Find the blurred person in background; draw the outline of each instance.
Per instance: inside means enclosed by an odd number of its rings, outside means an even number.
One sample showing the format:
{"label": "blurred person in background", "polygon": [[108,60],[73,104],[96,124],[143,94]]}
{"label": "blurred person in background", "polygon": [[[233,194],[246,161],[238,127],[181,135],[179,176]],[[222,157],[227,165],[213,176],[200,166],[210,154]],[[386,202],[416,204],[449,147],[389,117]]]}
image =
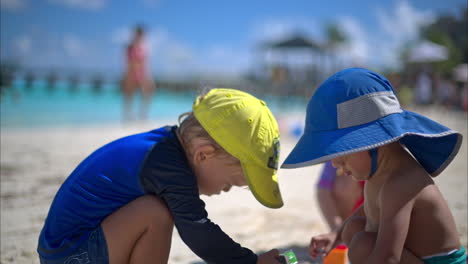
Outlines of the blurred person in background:
{"label": "blurred person in background", "polygon": [[342,172],[333,167],[330,160],[324,166],[321,173],[320,178],[317,184],[317,198],[322,214],[326,221],[331,231],[332,231],[339,227],[347,217],[351,215],[353,211],[361,205],[363,201],[363,186],[364,182],[358,182],[349,177],[343,177]]}
{"label": "blurred person in background", "polygon": [[129,120],[133,119],[132,106],[133,95],[140,90],[142,98],[142,103],[140,107],[140,119],[146,119],[149,108],[151,102],[151,98],[155,89],[155,85],[149,74],[149,71],[147,65],[148,56],[147,47],[145,41],[145,30],[143,26],[137,25],[134,30],[133,38],[126,49],[126,61],[127,67],[123,82],[123,93],[124,97],[123,116],[124,120]]}
{"label": "blurred person in background", "polygon": [[416,80],[415,99],[417,104],[423,105],[427,105],[431,103],[432,99],[432,81],[430,76],[427,70],[423,69],[418,75]]}
{"label": "blurred person in background", "polygon": [[438,83],[439,84],[437,90],[437,99],[438,103],[445,107],[445,108],[452,109],[455,103],[456,99],[456,88],[452,80],[452,76],[448,73],[443,73]]}

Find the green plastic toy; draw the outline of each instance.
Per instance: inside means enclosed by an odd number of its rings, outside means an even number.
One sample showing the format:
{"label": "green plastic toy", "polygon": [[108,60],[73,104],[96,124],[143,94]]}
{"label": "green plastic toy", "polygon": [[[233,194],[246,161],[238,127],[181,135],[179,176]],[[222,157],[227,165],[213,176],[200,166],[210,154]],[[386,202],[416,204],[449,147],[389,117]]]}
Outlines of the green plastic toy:
{"label": "green plastic toy", "polygon": [[280,255],[279,261],[283,264],[298,264],[297,258],[293,251],[294,250],[288,250]]}

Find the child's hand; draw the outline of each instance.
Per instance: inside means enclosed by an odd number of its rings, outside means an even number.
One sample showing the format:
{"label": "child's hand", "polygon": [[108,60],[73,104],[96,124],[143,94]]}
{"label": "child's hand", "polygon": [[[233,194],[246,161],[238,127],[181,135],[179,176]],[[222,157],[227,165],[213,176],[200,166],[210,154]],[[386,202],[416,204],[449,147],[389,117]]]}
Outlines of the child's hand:
{"label": "child's hand", "polygon": [[333,249],[335,245],[336,239],[337,234],[335,232],[331,232],[329,233],[320,235],[312,237],[309,249],[309,255],[313,258],[322,257],[327,255],[331,249]]}
{"label": "child's hand", "polygon": [[258,256],[257,263],[258,264],[277,264],[281,262],[278,262],[277,258],[279,255],[279,251],[275,249],[274,249],[272,250],[271,250]]}

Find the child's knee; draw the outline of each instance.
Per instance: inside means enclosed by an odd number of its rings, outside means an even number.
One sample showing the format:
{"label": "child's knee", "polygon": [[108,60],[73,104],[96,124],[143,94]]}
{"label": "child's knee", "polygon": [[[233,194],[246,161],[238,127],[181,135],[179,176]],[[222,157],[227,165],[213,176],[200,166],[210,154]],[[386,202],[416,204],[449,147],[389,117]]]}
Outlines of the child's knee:
{"label": "child's knee", "polygon": [[348,245],[349,250],[348,255],[351,263],[362,263],[371,253],[375,245],[376,237],[375,233],[368,232],[359,232],[355,234],[351,241]]}
{"label": "child's knee", "polygon": [[142,209],[145,213],[147,219],[150,225],[155,223],[164,224],[162,225],[172,226],[174,222],[172,215],[164,202],[159,198],[153,195],[145,195],[145,196],[138,198],[140,205]]}
{"label": "child's knee", "polygon": [[365,217],[360,216],[356,216],[349,220],[348,220],[342,231],[342,239],[345,244],[348,245],[350,244],[353,238],[356,234],[365,230],[366,221]]}

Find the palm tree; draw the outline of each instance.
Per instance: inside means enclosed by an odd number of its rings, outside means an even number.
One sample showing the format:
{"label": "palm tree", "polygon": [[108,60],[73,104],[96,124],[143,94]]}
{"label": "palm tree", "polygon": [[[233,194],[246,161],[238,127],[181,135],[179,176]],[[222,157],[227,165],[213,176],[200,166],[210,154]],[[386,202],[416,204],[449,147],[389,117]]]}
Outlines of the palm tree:
{"label": "palm tree", "polygon": [[336,23],[328,23],[325,29],[327,41],[327,46],[332,50],[337,48],[338,46],[347,42],[347,37],[344,32],[340,29]]}
{"label": "palm tree", "polygon": [[344,33],[336,23],[332,22],[326,24],[325,29],[325,36],[326,38],[324,50],[329,52],[329,53],[333,59],[332,60],[332,72],[336,71],[337,65],[337,60],[336,53],[339,47],[340,46],[348,42],[348,38],[345,33]]}

